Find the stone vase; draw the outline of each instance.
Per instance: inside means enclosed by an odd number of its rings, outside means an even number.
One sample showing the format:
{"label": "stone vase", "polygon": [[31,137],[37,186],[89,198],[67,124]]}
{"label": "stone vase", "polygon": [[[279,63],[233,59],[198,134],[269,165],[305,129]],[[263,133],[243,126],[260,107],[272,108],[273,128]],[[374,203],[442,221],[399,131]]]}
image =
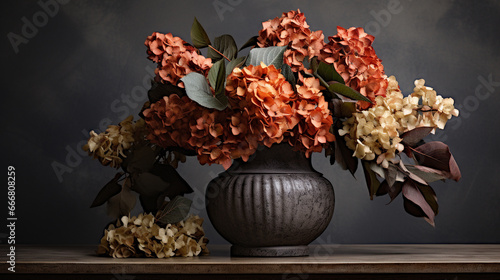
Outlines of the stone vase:
{"label": "stone vase", "polygon": [[291,146],[287,144],[279,144],[271,147],[259,149],[247,162],[240,160],[235,160],[230,168],[211,181],[206,190],[206,207],[209,218],[218,233],[232,244],[231,251],[231,256],[304,256],[309,254],[308,245],[319,236],[327,227],[332,217],[334,209],[334,193],[331,183],[318,172],[313,169],[310,161],[303,153],[293,151]]}

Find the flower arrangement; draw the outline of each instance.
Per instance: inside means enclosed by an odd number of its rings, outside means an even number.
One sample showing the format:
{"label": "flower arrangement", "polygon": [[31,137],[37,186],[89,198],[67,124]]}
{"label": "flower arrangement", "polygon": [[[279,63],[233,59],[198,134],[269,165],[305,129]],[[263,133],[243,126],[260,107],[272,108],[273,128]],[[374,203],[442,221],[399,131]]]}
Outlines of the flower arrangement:
{"label": "flower arrangement", "polygon": [[[162,222],[177,223],[186,218],[190,203],[183,195],[193,191],[174,169],[189,156],[196,156],[201,164],[221,164],[226,170],[237,157],[247,162],[259,147],[285,143],[309,157],[312,153],[325,151],[332,165],[336,162],[354,175],[360,161],[371,197],[389,194],[391,201],[402,192],[405,209],[409,214],[424,218],[432,225],[438,212],[437,198],[429,183],[437,180],[452,179],[458,181],[462,175],[447,145],[438,141],[426,142],[422,139],[437,129],[444,129],[447,120],[459,114],[453,105],[453,99],[440,96],[422,80],[416,80],[414,92],[404,97],[394,76],[388,77],[372,45],[374,38],[361,28],[337,28],[337,34],[329,37],[326,43],[322,30],[311,31],[303,13],[298,10],[285,13],[262,24],[263,28],[239,49],[231,35],[217,36],[212,42],[203,27],[195,18],[191,31],[191,44],[174,35],[155,32],[145,40],[148,58],[157,65],[156,74],[139,119],[135,123],[131,117],[99,134],[92,132],[86,150],[104,165],[124,169],[100,191],[92,206],[98,206],[108,202],[108,210],[117,217],[127,216],[135,203],[130,197],[130,190],[137,192],[145,212],[166,213],[164,208],[181,201],[184,206],[180,212]],[[239,55],[246,48],[251,48],[247,55]]]}

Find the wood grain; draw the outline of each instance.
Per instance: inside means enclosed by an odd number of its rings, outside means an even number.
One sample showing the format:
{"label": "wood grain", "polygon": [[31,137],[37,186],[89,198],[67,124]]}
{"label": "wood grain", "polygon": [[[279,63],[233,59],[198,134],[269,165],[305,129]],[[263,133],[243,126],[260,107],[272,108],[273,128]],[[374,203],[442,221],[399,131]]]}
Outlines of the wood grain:
{"label": "wood grain", "polygon": [[[48,278],[68,278],[71,274],[74,280],[92,274],[92,278],[113,279],[120,279],[120,275],[134,276],[134,279],[141,279],[145,274],[150,279],[159,279],[168,273],[170,279],[209,279],[211,275],[219,279],[250,279],[252,275],[264,279],[422,279],[500,279],[500,244],[491,245],[455,244],[379,245],[335,245],[311,246],[311,255],[307,257],[253,258],[235,258],[229,256],[229,246],[211,246],[211,255],[207,256],[186,258],[152,259],[146,258],[116,259],[105,257],[97,257],[95,253],[96,246],[16,246],[16,272],[12,273],[7,270],[6,256],[7,246],[0,247],[2,251],[0,269],[0,278],[23,279],[44,276]],[[344,278],[331,278],[335,276],[341,276]]]}

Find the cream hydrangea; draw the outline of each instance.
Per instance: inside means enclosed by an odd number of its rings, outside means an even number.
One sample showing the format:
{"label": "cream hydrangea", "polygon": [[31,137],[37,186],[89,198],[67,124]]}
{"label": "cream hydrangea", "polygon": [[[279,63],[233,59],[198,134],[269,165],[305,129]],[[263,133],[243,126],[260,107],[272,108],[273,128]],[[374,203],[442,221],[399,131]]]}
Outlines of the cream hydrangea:
{"label": "cream hydrangea", "polygon": [[156,224],[154,216],[150,214],[141,214],[136,217],[128,217],[124,215],[115,227],[112,223],[106,230],[97,251],[98,255],[107,255],[116,258],[138,257],[143,256],[150,257],[165,258],[175,256],[189,257],[209,253],[206,245],[208,241],[204,236],[204,231],[202,226],[203,220],[198,216],[191,215],[184,221],[174,224],[169,224],[163,227]]}
{"label": "cream hydrangea", "polygon": [[377,160],[377,164],[381,164],[384,168],[388,167],[389,161],[395,158],[397,153],[403,151],[404,147],[401,143],[400,134],[415,128],[426,126],[436,128],[443,129],[447,121],[453,116],[458,116],[458,110],[453,107],[453,99],[440,97],[432,88],[424,86],[425,80],[415,80],[415,89],[411,95],[404,97],[394,76],[390,76],[388,80],[387,92],[385,97],[379,96],[375,98],[376,105],[366,110],[354,113],[352,117],[343,122],[343,128],[339,130],[339,135],[345,137],[348,148],[354,151],[354,156],[364,160]]}
{"label": "cream hydrangea", "polygon": [[144,120],[141,119],[134,123],[133,120],[133,116],[129,116],[117,125],[109,125],[106,131],[99,134],[93,131],[90,132],[90,137],[87,143],[83,148],[86,151],[92,156],[100,161],[104,165],[118,168],[122,162],[122,159],[127,156],[123,153],[127,150],[130,149],[135,142],[143,141],[145,136],[146,130]]}

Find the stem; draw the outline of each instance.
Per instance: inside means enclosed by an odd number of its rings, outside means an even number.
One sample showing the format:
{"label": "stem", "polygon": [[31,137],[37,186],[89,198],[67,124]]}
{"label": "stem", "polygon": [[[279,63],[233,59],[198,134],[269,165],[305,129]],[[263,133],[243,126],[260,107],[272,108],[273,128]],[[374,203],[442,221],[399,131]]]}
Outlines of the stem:
{"label": "stem", "polygon": [[211,45],[208,45],[208,47],[209,47],[219,54],[220,55],[230,62],[231,60],[228,58],[222,53],[216,49]]}

